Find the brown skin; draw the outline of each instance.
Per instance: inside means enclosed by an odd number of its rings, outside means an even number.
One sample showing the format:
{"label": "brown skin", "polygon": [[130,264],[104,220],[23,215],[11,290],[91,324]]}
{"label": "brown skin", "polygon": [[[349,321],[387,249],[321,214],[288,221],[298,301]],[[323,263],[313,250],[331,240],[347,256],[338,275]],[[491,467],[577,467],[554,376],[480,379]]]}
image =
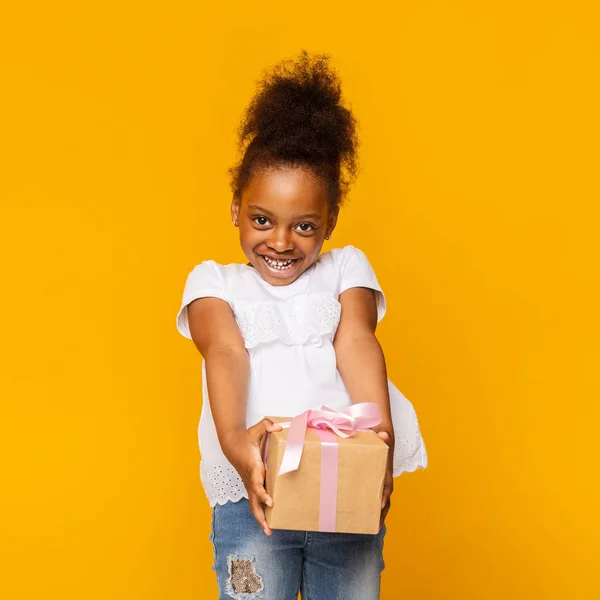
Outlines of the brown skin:
{"label": "brown skin", "polygon": [[340,322],[334,339],[337,367],[353,404],[367,401],[376,402],[379,406],[383,421],[377,426],[372,428],[389,446],[387,470],[383,488],[381,526],[390,508],[390,497],[393,491],[393,452],[395,441],[390,408],[387,373],[384,355],[375,333],[377,322],[377,299],[373,289],[356,287],[348,289],[340,295],[339,300],[342,306]]}
{"label": "brown skin", "polygon": [[[239,200],[234,200],[231,207],[232,221],[239,225],[241,246],[249,262],[269,284],[278,286],[291,284],[318,259],[325,237],[334,230],[339,212],[329,206],[327,184],[314,177],[307,169],[297,168],[271,169],[254,174]],[[225,301],[215,298],[199,298],[188,305],[188,316],[192,339],[205,360],[211,409],[220,444],[226,457],[240,475],[248,493],[251,511],[267,535],[273,533],[266,521],[264,506],[273,502],[264,489],[264,467],[260,453],[260,445],[266,433],[282,429],[267,418],[249,428],[245,426],[246,400],[250,371],[249,357],[231,308]],[[383,423],[373,429],[389,445],[390,451],[382,501],[382,524],[389,509],[393,483],[392,474],[393,430],[390,412],[385,361],[375,334],[377,315],[375,292],[365,288],[351,288],[340,295],[342,314],[334,342],[339,370],[353,403],[373,400],[380,405]],[[274,269],[264,260],[265,256],[274,261],[294,261],[289,269]]]}
{"label": "brown skin", "polygon": [[[336,225],[338,211],[330,209],[326,185],[304,168],[281,168],[259,172],[252,177],[240,201],[234,199],[231,206],[232,221],[239,225],[241,247],[249,262],[269,284],[276,286],[287,285],[293,282],[317,260],[326,236],[331,234]],[[264,261],[263,256],[282,261],[294,259],[292,268],[284,270],[274,270]]]}

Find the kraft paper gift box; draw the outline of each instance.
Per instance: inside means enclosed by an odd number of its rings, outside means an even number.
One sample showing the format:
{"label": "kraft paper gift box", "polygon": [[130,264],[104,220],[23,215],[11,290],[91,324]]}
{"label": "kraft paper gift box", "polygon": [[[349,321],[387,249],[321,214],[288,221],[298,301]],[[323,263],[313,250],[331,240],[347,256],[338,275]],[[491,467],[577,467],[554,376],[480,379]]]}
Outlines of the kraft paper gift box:
{"label": "kraft paper gift box", "polygon": [[[273,499],[273,507],[266,507],[266,516],[269,526],[274,529],[281,529],[351,533],[376,534],[379,530],[382,494],[388,456],[388,445],[371,430],[354,431],[349,438],[337,435],[326,425],[317,423],[317,427],[310,427],[310,414],[304,430],[299,463],[287,472],[280,474],[284,462],[289,470],[290,449],[285,458],[292,418],[270,417],[274,422],[283,423],[286,428],[281,431],[269,434],[263,446],[263,455],[266,467],[266,491]],[[378,405],[371,403],[360,403],[345,410],[351,412],[371,405],[371,427],[380,422]],[[375,407],[376,419],[372,417],[373,407]],[[340,427],[343,436],[349,432]],[[295,435],[298,447],[298,426]],[[306,411],[314,414],[319,411]]]}

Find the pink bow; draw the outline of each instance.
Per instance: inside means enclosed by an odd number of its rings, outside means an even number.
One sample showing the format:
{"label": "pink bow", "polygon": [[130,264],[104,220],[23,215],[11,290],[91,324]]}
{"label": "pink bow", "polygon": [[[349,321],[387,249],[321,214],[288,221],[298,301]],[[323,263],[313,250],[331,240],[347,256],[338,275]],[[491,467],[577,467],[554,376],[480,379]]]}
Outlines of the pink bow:
{"label": "pink bow", "polygon": [[328,428],[340,437],[346,438],[352,436],[358,431],[367,431],[371,428],[381,423],[381,415],[379,405],[373,402],[365,402],[352,405],[341,411],[336,411],[323,405],[318,409],[310,409],[294,417],[291,422],[280,423],[284,428],[289,426],[289,432],[281,465],[278,474],[278,476],[297,469],[301,459],[306,431],[308,427],[327,433]]}

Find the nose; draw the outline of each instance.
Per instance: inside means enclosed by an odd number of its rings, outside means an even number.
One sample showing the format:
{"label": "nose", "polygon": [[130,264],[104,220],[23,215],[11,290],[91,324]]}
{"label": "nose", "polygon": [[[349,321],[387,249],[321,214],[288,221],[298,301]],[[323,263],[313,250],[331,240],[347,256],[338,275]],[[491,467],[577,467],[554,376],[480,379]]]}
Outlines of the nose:
{"label": "nose", "polygon": [[293,241],[291,232],[287,229],[282,227],[274,229],[271,236],[267,242],[267,246],[271,249],[279,253],[283,253],[294,249],[295,245]]}

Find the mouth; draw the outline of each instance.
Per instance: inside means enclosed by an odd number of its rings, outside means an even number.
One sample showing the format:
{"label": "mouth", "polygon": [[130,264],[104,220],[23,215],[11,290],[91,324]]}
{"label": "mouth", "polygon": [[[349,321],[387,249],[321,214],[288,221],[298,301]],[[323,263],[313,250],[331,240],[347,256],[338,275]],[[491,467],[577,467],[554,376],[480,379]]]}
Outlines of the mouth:
{"label": "mouth", "polygon": [[265,255],[260,255],[261,258],[271,272],[278,275],[284,275],[289,273],[293,271],[296,264],[301,260],[300,258],[284,259],[277,259],[269,257]]}

